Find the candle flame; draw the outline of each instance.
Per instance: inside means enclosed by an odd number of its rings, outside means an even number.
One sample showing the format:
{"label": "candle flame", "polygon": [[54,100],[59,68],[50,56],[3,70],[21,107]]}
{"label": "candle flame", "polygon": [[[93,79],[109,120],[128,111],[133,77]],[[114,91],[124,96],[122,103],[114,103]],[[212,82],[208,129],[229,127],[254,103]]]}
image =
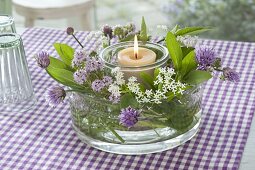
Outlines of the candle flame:
{"label": "candle flame", "polygon": [[137,60],[138,57],[138,44],[137,35],[135,35],[134,40],[134,55]]}

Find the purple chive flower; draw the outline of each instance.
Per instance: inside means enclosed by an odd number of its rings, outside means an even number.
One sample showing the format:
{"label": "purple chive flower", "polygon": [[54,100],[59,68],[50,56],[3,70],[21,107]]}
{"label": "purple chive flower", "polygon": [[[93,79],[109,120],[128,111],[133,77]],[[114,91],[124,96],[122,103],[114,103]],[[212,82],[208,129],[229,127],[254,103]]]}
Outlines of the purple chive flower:
{"label": "purple chive flower", "polygon": [[74,28],[72,27],[68,27],[66,30],[67,34],[69,35],[73,35],[74,31]]}
{"label": "purple chive flower", "polygon": [[109,96],[109,100],[114,104],[116,104],[120,102],[120,96],[117,96],[112,94],[112,95]]}
{"label": "purple chive flower", "polygon": [[87,71],[83,69],[79,69],[81,70],[77,70],[73,75],[75,83],[76,81],[78,84],[82,84],[80,85],[84,84],[85,80],[86,82],[87,76]]}
{"label": "purple chive flower", "polygon": [[85,68],[88,73],[95,71],[102,70],[103,68],[103,62],[100,60],[98,60],[94,58],[89,58],[91,59],[87,59],[86,66]]}
{"label": "purple chive flower", "polygon": [[83,51],[76,51],[74,55],[74,57],[72,61],[72,67],[78,67],[82,65],[84,62],[85,64],[86,58],[88,56],[85,55]]}
{"label": "purple chive flower", "polygon": [[112,84],[113,80],[112,77],[108,76],[104,76],[102,82],[103,80],[103,82],[105,86],[110,86],[108,85]]}
{"label": "purple chive flower", "polygon": [[97,79],[93,81],[91,87],[93,90],[93,91],[100,92],[105,86],[102,80]]}
{"label": "purple chive flower", "polygon": [[216,55],[217,55],[213,48],[210,48],[212,47],[201,45],[203,46],[200,46],[196,47],[196,59],[200,67],[198,69],[206,70],[209,67],[214,63],[216,59]]}
{"label": "purple chive flower", "polygon": [[199,65],[197,69],[198,70],[207,70],[207,66],[203,65]]}
{"label": "purple chive flower", "polygon": [[50,62],[49,54],[45,51],[42,51],[40,52],[35,56],[37,63],[39,66],[39,67],[43,68],[47,68],[49,66]]}
{"label": "purple chive flower", "polygon": [[238,73],[232,69],[228,67],[224,67],[226,68],[223,68],[223,75],[224,79],[234,82],[238,82],[240,79],[240,77]]}
{"label": "purple chive flower", "polygon": [[47,90],[46,95],[46,101],[50,104],[48,105],[55,106],[59,104],[62,103],[65,98],[66,94],[65,90],[62,87],[58,86],[55,86],[51,87],[51,88]]}
{"label": "purple chive flower", "polygon": [[104,29],[102,30],[105,36],[110,38],[111,40],[113,36],[113,30],[110,26],[106,25],[102,28]]}
{"label": "purple chive flower", "polygon": [[138,121],[138,116],[139,118],[140,113],[139,111],[134,109],[129,106],[129,107],[126,108],[121,110],[121,112],[119,116],[119,118],[120,124],[121,124],[129,128],[134,126]]}

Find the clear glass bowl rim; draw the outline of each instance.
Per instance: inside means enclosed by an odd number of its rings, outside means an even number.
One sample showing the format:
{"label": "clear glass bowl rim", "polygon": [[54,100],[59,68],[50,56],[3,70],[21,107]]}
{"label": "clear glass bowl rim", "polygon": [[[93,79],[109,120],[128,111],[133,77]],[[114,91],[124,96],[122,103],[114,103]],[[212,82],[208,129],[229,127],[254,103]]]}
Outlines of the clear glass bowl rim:
{"label": "clear glass bowl rim", "polygon": [[[121,70],[125,71],[132,70],[145,70],[159,67],[166,63],[166,62],[169,58],[169,53],[166,47],[157,43],[150,42],[146,42],[145,44],[140,41],[138,42],[140,47],[145,47],[146,49],[146,45],[151,45],[148,47],[153,47],[163,52],[163,56],[154,63],[149,65],[139,66],[121,66]],[[107,47],[100,52],[99,56],[103,61],[105,64],[105,66],[111,69],[116,67],[120,67],[119,65],[113,64],[105,60],[104,55],[107,52],[121,46],[126,47],[132,47],[134,46],[134,42],[132,41],[125,41],[127,42],[123,42],[117,43]]]}

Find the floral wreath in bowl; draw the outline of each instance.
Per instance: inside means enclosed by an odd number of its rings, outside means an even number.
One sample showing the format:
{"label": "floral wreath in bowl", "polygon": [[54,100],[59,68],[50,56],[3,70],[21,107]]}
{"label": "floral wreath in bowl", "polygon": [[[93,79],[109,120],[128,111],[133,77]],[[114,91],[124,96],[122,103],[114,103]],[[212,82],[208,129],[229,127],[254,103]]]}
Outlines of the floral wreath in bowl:
{"label": "floral wreath in bowl", "polygon": [[[198,38],[192,35],[204,32],[210,30],[210,28],[200,27],[189,27],[181,28],[177,25],[171,30],[165,26],[158,26],[167,32],[165,37],[161,39],[157,38],[153,38],[147,34],[147,28],[143,17],[140,31],[137,30],[134,24],[120,25],[112,27],[107,25],[103,27],[101,31],[89,33],[85,41],[95,38],[101,44],[99,48],[92,51],[86,49],[74,34],[74,29],[70,27],[66,29],[67,34],[74,37],[81,47],[81,50],[76,50],[65,44],[55,43],[54,46],[59,55],[60,59],[52,57],[45,51],[39,52],[35,57],[38,64],[41,68],[45,69],[52,78],[61,84],[70,88],[66,89],[60,86],[50,87],[46,93],[46,99],[50,105],[55,106],[63,102],[68,92],[79,92],[94,95],[110,101],[113,104],[120,104],[119,123],[123,126],[129,128],[133,127],[138,121],[144,106],[148,108],[153,105],[159,105],[164,101],[171,101],[173,98],[182,96],[185,91],[206,81],[218,75],[214,72],[221,72],[220,79],[234,82],[238,82],[240,77],[237,72],[228,67],[222,67],[221,60],[214,49],[208,46],[197,44]],[[110,71],[104,67],[104,63],[99,56],[99,51],[114,43],[121,42],[132,41],[135,35],[138,35],[138,40],[144,42],[153,41],[162,44],[166,46],[170,55],[166,66],[154,70],[153,76],[144,73],[140,75],[144,82],[138,82],[136,77],[129,77],[126,81],[120,67],[116,67]]]}

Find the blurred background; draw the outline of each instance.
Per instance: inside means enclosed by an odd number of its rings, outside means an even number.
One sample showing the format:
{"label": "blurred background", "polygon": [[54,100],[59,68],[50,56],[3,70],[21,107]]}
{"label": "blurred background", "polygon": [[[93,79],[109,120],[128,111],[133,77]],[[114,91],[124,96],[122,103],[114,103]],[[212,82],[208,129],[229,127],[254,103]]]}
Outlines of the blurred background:
{"label": "blurred background", "polygon": [[72,26],[78,30],[95,30],[106,24],[110,25],[125,24],[130,22],[140,25],[141,17],[144,16],[151,32],[155,32],[157,25],[166,25],[172,27],[176,24],[183,26],[210,26],[216,28],[212,32],[202,35],[207,38],[243,41],[255,41],[255,0],[40,0],[0,0],[0,14],[11,14],[14,18],[18,32],[22,32],[27,27],[47,27],[59,29],[64,29],[68,26]]}

